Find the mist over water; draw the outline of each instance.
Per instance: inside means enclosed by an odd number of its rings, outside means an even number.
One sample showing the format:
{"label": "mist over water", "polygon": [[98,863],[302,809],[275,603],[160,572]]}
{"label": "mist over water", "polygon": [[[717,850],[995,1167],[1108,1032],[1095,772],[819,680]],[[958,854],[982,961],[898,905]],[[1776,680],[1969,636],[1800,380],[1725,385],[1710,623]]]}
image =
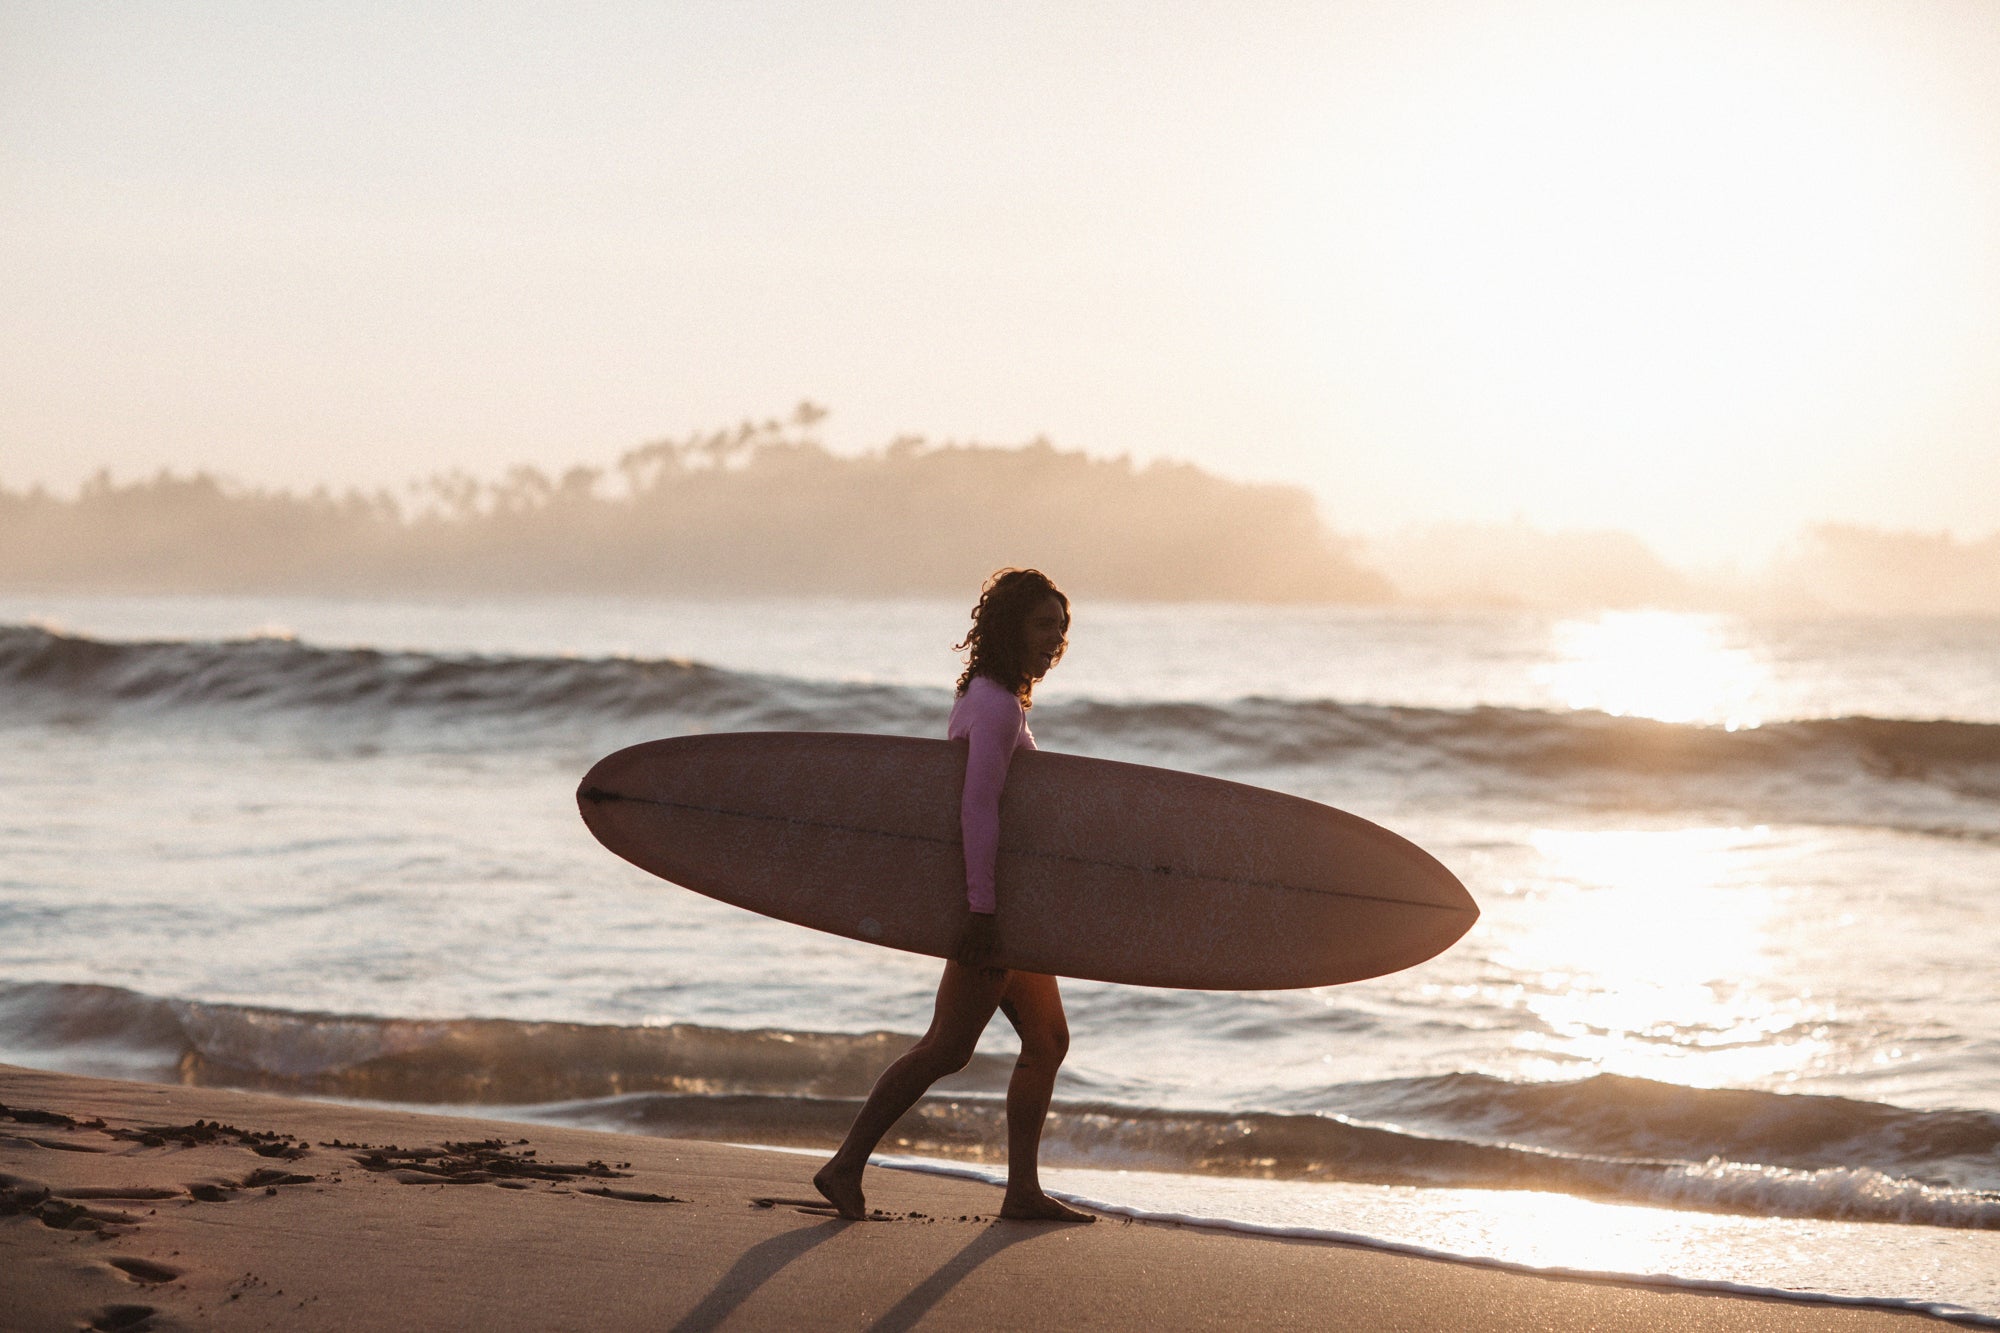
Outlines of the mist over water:
{"label": "mist over water", "polygon": [[[1206,771],[1338,803],[1414,837],[1465,879],[1485,913],[1467,940],[1419,969],[1355,986],[1251,995],[1066,985],[1075,1041],[1049,1128],[1047,1162],[1105,1196],[1117,1170],[1171,1174],[1212,1214],[1325,1227],[1315,1189],[1413,1243],[1445,1235],[1504,1258],[1508,1198],[1714,1218],[1667,1232],[1716,1238],[1651,1262],[1655,1271],[1933,1300],[2000,1313],[1984,1243],[2000,1225],[2000,1051],[1990,890],[2000,866],[2000,706],[1991,675],[2000,626],[1980,621],[1771,621],[1644,612],[1580,617],[1083,603],[1071,656],[1039,693],[1032,721],[1044,747]],[[0,782],[17,794],[0,817],[0,1058],[103,1073],[511,1113],[622,1129],[823,1147],[839,1134],[876,1071],[926,1019],[937,964],[771,922],[650,880],[600,851],[575,819],[570,789],[598,754],[642,738],[703,730],[818,728],[934,734],[942,728],[963,606],[937,601],[558,600],[449,606],[286,599],[41,599],[0,601]],[[994,1163],[1011,1036],[998,1024],[976,1064],[901,1128],[897,1152]],[[1915,1231],[1949,1235],[1972,1275],[1938,1279],[1868,1237]],[[1631,1268],[1580,1234],[1524,1261]],[[1763,1269],[1740,1227],[1793,1227]],[[1401,1190],[1431,1200],[1430,1213],[1396,1213]]]}

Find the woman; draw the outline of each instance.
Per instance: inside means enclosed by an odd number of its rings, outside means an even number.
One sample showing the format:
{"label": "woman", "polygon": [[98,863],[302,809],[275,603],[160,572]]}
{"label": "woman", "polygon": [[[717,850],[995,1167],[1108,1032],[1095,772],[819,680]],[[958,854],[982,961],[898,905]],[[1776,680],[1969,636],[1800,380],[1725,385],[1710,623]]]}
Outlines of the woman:
{"label": "woman", "polygon": [[814,1184],[844,1218],[867,1217],[861,1180],[869,1155],[894,1123],[938,1080],[965,1067],[997,1006],[1020,1034],[1021,1050],[1007,1093],[1008,1182],[1000,1216],[1020,1220],[1092,1222],[1096,1219],[1046,1195],[1038,1181],[1038,1147],[1058,1068],[1068,1048],[1067,1025],[1055,977],[992,965],[1000,795],[1014,750],[1036,748],[1026,720],[1033,686],[1062,657],[1069,623],[1069,601],[1046,576],[1032,569],[1002,571],[989,580],[972,614],[974,625],[957,649],[970,652],[948,725],[948,738],[968,742],[961,815],[969,915],[953,958],[945,963],[929,1031],[881,1075],[834,1158],[814,1176]]}

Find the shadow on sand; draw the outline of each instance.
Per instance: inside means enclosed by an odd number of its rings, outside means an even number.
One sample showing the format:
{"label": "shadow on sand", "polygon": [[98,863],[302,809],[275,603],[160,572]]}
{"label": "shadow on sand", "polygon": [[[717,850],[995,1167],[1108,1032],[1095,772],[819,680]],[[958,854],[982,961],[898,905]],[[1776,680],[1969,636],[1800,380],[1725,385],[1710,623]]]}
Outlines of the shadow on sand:
{"label": "shadow on sand", "polygon": [[[762,1242],[745,1252],[694,1309],[673,1325],[673,1333],[707,1333],[717,1327],[762,1286],[803,1255],[854,1225],[881,1225],[831,1219],[819,1225],[790,1231]],[[870,1325],[871,1333],[903,1333],[914,1326],[951,1290],[981,1264],[1012,1245],[1040,1235],[1045,1229],[1031,1224],[997,1222],[989,1226]]]}

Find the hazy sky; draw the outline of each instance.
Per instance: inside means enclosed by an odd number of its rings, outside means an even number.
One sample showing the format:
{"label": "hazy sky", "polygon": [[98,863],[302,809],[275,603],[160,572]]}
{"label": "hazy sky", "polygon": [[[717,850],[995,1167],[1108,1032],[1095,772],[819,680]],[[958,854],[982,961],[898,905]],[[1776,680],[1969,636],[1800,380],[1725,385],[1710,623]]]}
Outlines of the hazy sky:
{"label": "hazy sky", "polygon": [[2000,10],[1991,0],[1306,4],[424,3],[8,3],[0,31],[0,485],[201,466],[253,482],[393,482],[436,469],[603,461],[642,441],[825,402],[830,445],[866,448],[900,433],[1188,458],[1227,475],[1306,482],[1339,528],[1375,532],[1413,521],[1524,518],[1547,527],[1626,526],[1682,560],[1743,555],[1822,517],[1977,534],[2000,528]]}

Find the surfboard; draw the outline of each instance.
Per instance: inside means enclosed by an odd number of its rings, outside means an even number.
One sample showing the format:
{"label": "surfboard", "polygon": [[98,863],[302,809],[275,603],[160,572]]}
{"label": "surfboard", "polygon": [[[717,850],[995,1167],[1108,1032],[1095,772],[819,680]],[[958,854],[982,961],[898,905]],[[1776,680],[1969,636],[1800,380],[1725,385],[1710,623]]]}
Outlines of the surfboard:
{"label": "surfboard", "polygon": [[[1050,752],[1016,753],[1003,791],[997,879],[999,963],[1036,972],[1148,986],[1200,989],[1283,989],[1349,982],[1405,969],[1442,952],[1472,927],[1479,910],[1458,878],[1420,847],[1363,818],[1298,797],[1186,772]],[[958,807],[965,763],[963,742],[840,733],[768,732],[685,736],[636,745],[602,758],[583,779],[576,794],[584,822],[606,848],[648,872],[693,891],[781,920],[895,949],[948,958],[967,917]]]}

